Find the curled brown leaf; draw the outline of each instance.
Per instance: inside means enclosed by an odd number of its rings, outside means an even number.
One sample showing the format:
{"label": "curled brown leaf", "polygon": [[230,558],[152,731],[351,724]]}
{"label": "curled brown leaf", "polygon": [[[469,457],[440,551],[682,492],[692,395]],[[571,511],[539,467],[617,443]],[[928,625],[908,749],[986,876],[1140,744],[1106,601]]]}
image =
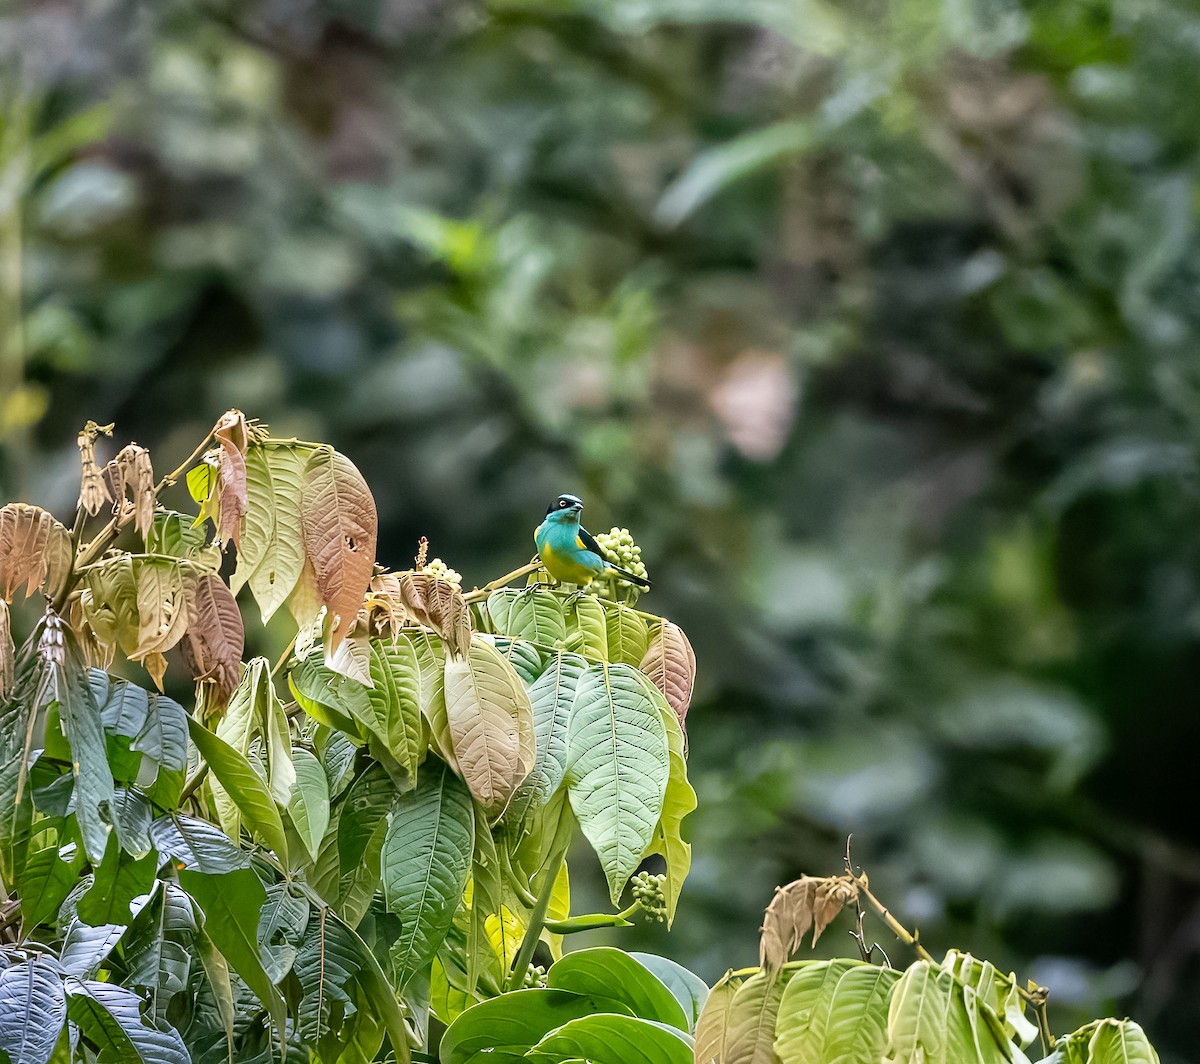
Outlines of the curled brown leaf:
{"label": "curled brown leaf", "polygon": [[125,493],[129,493],[133,508],[133,520],[135,528],[144,537],[148,535],[152,526],[156,503],[155,481],[149,450],[132,442],[119,452],[115,461],[120,480],[120,490],[113,495],[118,505]]}
{"label": "curled brown leaf", "polygon": [[248,507],[247,484],[247,472],[245,456],[249,440],[249,434],[245,416],[240,410],[232,409],[224,414],[213,429],[213,435],[220,445],[219,469],[218,536],[223,547],[231,541],[238,547],[242,521]]}
{"label": "curled brown leaf", "polygon": [[406,625],[420,625],[430,628],[441,637],[451,658],[459,659],[466,653],[471,641],[472,629],[469,608],[458,586],[427,573],[406,571],[398,573],[380,572],[372,578],[367,600],[367,611],[371,631],[381,634],[388,632],[394,633]]}
{"label": "curled brown leaf", "polygon": [[82,431],[78,434],[77,441],[81,462],[81,484],[78,506],[91,516],[95,516],[107,504],[111,504],[113,500],[104,476],[95,459],[95,440],[100,433],[111,436],[114,425],[101,426],[89,420]]}
{"label": "curled brown leaf", "polygon": [[806,875],[788,885],[778,888],[765,914],[760,941],[760,966],[769,975],[777,971],[800,946],[811,928],[814,946],[824,930],[845,905],[857,898],[857,884],[850,876],[810,877]]}
{"label": "curled brown leaf", "polygon": [[48,512],[38,507],[20,503],[10,503],[0,508],[0,598],[11,601],[22,584],[27,598],[39,589],[50,598],[58,597],[71,573],[73,555],[70,532]]}
{"label": "curled brown leaf", "polygon": [[242,656],[244,649],[244,626],[236,601],[224,581],[214,574],[202,574],[190,587],[188,598],[188,625],[186,638],[182,644],[185,657],[197,682],[212,684],[212,697],[205,699],[206,708],[222,710],[240,681]]}

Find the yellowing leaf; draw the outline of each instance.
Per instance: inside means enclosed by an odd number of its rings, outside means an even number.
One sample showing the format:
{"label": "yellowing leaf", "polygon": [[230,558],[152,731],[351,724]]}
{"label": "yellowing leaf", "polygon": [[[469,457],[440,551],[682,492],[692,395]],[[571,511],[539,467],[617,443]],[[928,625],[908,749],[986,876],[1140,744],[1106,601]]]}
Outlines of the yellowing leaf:
{"label": "yellowing leaf", "polygon": [[317,587],[335,625],[329,643],[335,647],[348,632],[365,598],[372,576],[375,558],[378,522],[374,499],[360,473],[350,460],[331,448],[321,448],[311,456],[305,468],[301,500],[302,527],[307,555],[312,564]]}
{"label": "yellowing leaf", "polygon": [[501,812],[535,764],[536,744],[532,711],[524,685],[504,656],[481,637],[472,640],[467,655],[459,660],[447,656],[445,664],[445,696],[448,725],[458,770],[474,797],[491,816]]}
{"label": "yellowing leaf", "polygon": [[719,1064],[780,1064],[774,1048],[777,1015],[788,972],[770,976],[760,973],[749,979],[737,989],[730,1004],[726,1020],[725,1052]]}
{"label": "yellowing leaf", "polygon": [[296,588],[305,564],[304,543],[300,509],[305,465],[312,449],[285,445],[264,445],[252,444],[245,454],[247,506],[238,547],[237,567],[229,583],[235,595],[248,583],[266,623]]}
{"label": "yellowing leaf", "polygon": [[735,994],[739,984],[727,974],[710,991],[697,1021],[694,1034],[695,1042],[694,1061],[698,1064],[725,1064],[729,1021]]}
{"label": "yellowing leaf", "polygon": [[60,593],[70,573],[72,558],[70,532],[50,514],[38,507],[20,503],[9,503],[0,508],[0,597],[11,602],[20,586],[25,585],[27,598],[40,589],[49,597],[56,598]]}

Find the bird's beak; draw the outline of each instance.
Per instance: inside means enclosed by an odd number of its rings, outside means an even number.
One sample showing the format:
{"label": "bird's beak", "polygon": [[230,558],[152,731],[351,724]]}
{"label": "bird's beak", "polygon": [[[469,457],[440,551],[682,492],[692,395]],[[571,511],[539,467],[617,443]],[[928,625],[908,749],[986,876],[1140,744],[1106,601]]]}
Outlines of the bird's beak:
{"label": "bird's beak", "polygon": [[582,504],[576,502],[572,507],[573,512],[577,513],[581,512],[583,508]]}

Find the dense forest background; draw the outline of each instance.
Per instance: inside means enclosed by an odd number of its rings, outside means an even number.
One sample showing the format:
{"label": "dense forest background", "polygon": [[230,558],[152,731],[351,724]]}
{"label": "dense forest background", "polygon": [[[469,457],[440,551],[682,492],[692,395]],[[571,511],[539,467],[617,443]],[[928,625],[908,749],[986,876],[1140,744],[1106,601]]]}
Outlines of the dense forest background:
{"label": "dense forest background", "polygon": [[[0,499],[33,499],[69,518],[78,484],[75,434],[86,418],[113,422],[171,468],[229,405],[269,422],[274,434],[329,440],[358,463],[380,502],[380,557],[407,564],[422,534],[470,587],[527,561],[546,501],[563,490],[584,496],[589,527],[629,526],[657,585],[644,606],[673,616],[693,637],[701,670],[690,726],[695,862],[674,931],[640,930],[641,941],[709,977],[754,960],[755,929],[776,882],[839,871],[847,832],[876,889],[935,953],[956,944],[1050,985],[1057,1031],[1107,1011],[1135,1016],[1170,1061],[1194,1060],[1200,1036],[1200,835],[1195,798],[1200,679],[1200,200],[1200,8],[1173,0],[339,0],[42,0],[0,12]],[[262,630],[248,612],[250,647],[278,652],[292,633]],[[842,954],[854,947],[836,927],[819,949]]]}

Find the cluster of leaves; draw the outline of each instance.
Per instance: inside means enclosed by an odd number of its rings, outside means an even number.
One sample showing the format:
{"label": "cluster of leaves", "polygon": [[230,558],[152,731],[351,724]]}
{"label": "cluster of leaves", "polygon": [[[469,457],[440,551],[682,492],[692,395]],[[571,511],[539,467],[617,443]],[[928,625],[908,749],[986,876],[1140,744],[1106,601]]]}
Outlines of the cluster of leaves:
{"label": "cluster of leaves", "polygon": [[[559,959],[564,933],[624,924],[639,911],[672,918],[691,855],[680,826],[697,801],[687,779],[683,729],[695,660],[678,626],[619,604],[538,588],[471,593],[429,571],[385,572],[375,566],[375,506],[351,462],[327,446],[276,440],[233,410],[210,433],[218,445],[154,484],[148,454],[138,457],[138,488],[95,465],[90,434],[81,435],[84,483],[73,533],[38,508],[13,503],[0,510],[0,589],[44,593],[48,605],[18,652],[11,638],[7,601],[0,603],[3,696],[0,837],[4,943],[0,951],[0,1053],[21,1064],[54,1060],[267,1061],[285,1048],[315,1062],[369,1061],[385,1049],[401,1061],[473,1003],[523,985],[536,949]],[[634,902],[619,913],[571,917],[565,852],[579,824],[607,875],[614,908],[642,861],[655,856],[666,865],[660,890],[636,883]],[[242,663],[242,627],[235,592],[248,585],[265,619],[286,604],[298,624],[294,651],[274,669],[261,657]],[[117,656],[143,663],[157,685],[177,644],[197,689],[195,710],[107,671]],[[185,473],[199,516],[158,509],[158,493]],[[220,576],[223,544],[237,548],[231,590]],[[107,503],[113,516],[88,542],[82,534]],[[142,550],[108,550],[128,526]],[[285,668],[291,700],[282,699],[273,673]]]}

